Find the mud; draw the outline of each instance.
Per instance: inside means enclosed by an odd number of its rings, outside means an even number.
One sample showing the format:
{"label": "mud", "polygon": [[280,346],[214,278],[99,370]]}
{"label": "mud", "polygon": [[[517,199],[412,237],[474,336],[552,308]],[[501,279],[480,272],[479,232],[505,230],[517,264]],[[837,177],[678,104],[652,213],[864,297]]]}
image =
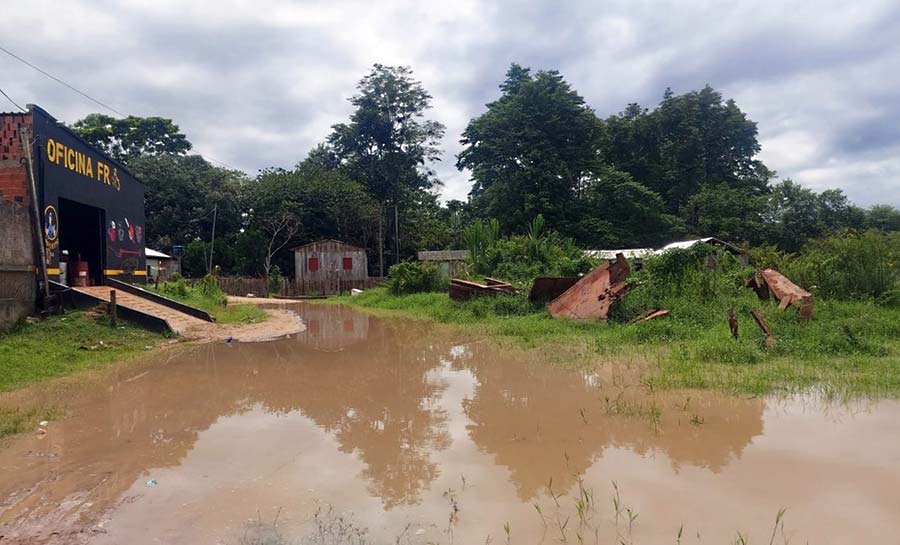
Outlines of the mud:
{"label": "mud", "polygon": [[[365,529],[365,543],[637,543],[674,543],[682,525],[684,543],[731,543],[738,531],[752,542],[768,543],[778,509],[786,507],[784,538],[800,543],[897,542],[900,538],[900,446],[895,433],[900,404],[891,401],[830,404],[813,397],[755,399],[696,392],[648,393],[629,364],[576,373],[546,364],[541,353],[517,351],[455,331],[419,322],[375,318],[337,306],[296,305],[307,330],[270,343],[211,343],[177,351],[158,361],[113,372],[72,394],[68,418],[49,424],[46,436],[25,435],[0,450],[0,533],[3,543],[240,543],[260,530],[283,536],[286,542],[320,543],[322,511],[332,505],[331,520],[352,521],[353,527]],[[613,480],[619,489],[619,513],[613,506]]]}
{"label": "mud", "polygon": [[188,341],[201,343],[219,341],[228,339],[238,342],[264,342],[300,333],[304,326],[296,311],[287,309],[283,307],[273,307],[263,303],[258,305],[265,309],[267,316],[266,320],[261,322],[248,324],[231,324],[203,323],[195,325],[182,332],[181,337]]}

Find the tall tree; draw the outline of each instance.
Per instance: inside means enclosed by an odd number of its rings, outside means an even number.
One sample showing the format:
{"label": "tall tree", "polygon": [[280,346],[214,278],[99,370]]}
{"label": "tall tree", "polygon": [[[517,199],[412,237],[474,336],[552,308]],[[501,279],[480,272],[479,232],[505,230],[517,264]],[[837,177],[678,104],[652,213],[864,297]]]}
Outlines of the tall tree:
{"label": "tall tree", "polygon": [[97,113],[93,113],[74,123],[72,128],[89,142],[126,165],[131,160],[140,156],[172,154],[183,155],[191,149],[192,145],[174,122],[170,119],[159,117],[143,117],[129,116],[123,119]]}
{"label": "tall tree", "polygon": [[458,155],[457,168],[470,170],[474,183],[470,196],[471,203],[480,216],[498,218],[504,231],[522,230],[537,214],[542,214],[551,226],[567,234],[570,221],[570,208],[599,164],[597,150],[602,127],[594,113],[557,71],[541,71],[532,75],[529,69],[513,63],[507,72],[505,81],[500,85],[501,97],[487,106],[487,111],[470,121],[462,136],[463,151]]}
{"label": "tall tree", "polygon": [[723,185],[754,195],[767,194],[767,183],[773,174],[756,156],[760,150],[756,125],[741,111],[733,100],[724,100],[720,93],[707,86],[701,90],[678,95],[667,89],[659,106],[651,112],[633,103],[622,113],[607,120],[608,135],[604,140],[604,158],[615,168],[628,172],[639,182],[663,196],[669,212],[678,213],[704,186]]}
{"label": "tall tree", "polygon": [[874,205],[866,213],[866,227],[879,229],[883,231],[900,231],[900,211],[894,207],[889,205]]}
{"label": "tall tree", "polygon": [[432,188],[438,184],[430,165],[439,159],[440,151],[438,145],[444,133],[444,126],[436,121],[425,119],[425,113],[431,106],[432,97],[414,77],[410,67],[393,67],[376,64],[370,73],[357,84],[358,93],[349,100],[356,107],[349,122],[335,125],[328,141],[334,155],[352,178],[362,181],[379,204],[378,253],[380,274],[384,275],[384,230],[385,216],[391,211],[393,218],[396,259],[400,258],[399,221],[399,206],[415,198],[418,193]]}
{"label": "tall tree", "polygon": [[377,204],[361,184],[349,179],[343,170],[324,168],[316,154],[309,157],[293,170],[267,169],[244,187],[244,201],[247,207],[245,229],[238,244],[248,242],[247,249],[254,258],[238,263],[244,274],[266,274],[276,263],[283,272],[291,269],[292,258],[286,250],[290,245],[325,238],[336,238],[366,247],[376,222]]}
{"label": "tall tree", "polygon": [[129,169],[146,185],[145,206],[147,245],[163,249],[175,244],[186,244],[196,239],[209,240],[212,229],[212,211],[216,210],[217,249],[228,244],[228,237],[236,235],[240,227],[240,215],[242,211],[241,192],[246,179],[243,173],[215,167],[197,155],[149,155],[134,157],[129,163]]}
{"label": "tall tree", "polygon": [[753,243],[763,242],[765,235],[763,228],[763,213],[768,203],[767,197],[741,188],[735,188],[722,184],[714,185],[710,184],[703,187],[689,198],[682,210],[681,215],[692,235],[711,236],[732,242],[745,241]]}

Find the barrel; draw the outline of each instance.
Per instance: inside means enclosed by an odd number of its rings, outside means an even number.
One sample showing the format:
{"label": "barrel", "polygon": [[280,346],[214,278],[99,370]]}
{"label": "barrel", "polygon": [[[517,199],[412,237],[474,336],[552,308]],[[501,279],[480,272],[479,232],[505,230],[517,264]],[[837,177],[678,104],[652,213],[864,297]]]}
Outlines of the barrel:
{"label": "barrel", "polygon": [[70,278],[70,286],[83,287],[90,285],[89,266],[88,262],[84,261],[69,262]]}

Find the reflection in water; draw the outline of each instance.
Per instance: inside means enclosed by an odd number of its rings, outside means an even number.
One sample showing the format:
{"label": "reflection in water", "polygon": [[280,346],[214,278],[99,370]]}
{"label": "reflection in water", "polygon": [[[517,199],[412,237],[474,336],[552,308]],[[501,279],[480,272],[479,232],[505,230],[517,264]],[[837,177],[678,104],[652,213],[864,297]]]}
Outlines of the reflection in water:
{"label": "reflection in water", "polygon": [[[285,508],[284,523],[301,525],[319,498],[356,513],[376,534],[391,535],[412,521],[446,523],[449,493],[463,505],[457,542],[484,542],[485,535],[501,536],[504,521],[539,532],[532,503],[546,502],[549,481],[558,494],[572,490],[579,475],[603,490],[613,478],[624,482],[656,513],[643,517],[648,539],[666,538],[693,509],[729,507],[727,513],[711,518],[713,535],[728,536],[744,518],[767,525],[773,511],[768,498],[741,503],[744,494],[757,494],[753,479],[771,479],[772,469],[791,464],[807,447],[792,438],[825,430],[852,433],[855,416],[838,423],[814,410],[799,416],[778,403],[700,393],[647,395],[640,387],[609,386],[606,375],[562,371],[533,360],[536,355],[469,339],[463,334],[419,322],[371,318],[339,306],[299,306],[308,330],[297,337],[269,343],[201,346],[153,364],[111,371],[99,387],[86,388],[73,402],[73,417],[51,425],[47,438],[26,437],[0,452],[0,533],[15,542],[70,541],[87,537],[100,543],[228,541],[256,510]],[[846,462],[828,465],[840,480],[899,484],[897,474],[871,472],[900,453],[893,443],[869,455],[864,470]],[[803,474],[816,469],[810,465],[794,472],[797,480],[767,484],[787,498],[805,498]],[[79,533],[111,506],[110,519],[98,535]],[[857,535],[857,524],[846,522],[823,535]],[[897,494],[878,489],[874,511],[897,499]],[[898,529],[883,521],[870,531]],[[152,490],[143,483],[152,476],[161,484]],[[900,414],[897,405],[884,405],[887,414]],[[811,503],[815,514],[833,506]],[[694,504],[674,498],[695,496]]]}

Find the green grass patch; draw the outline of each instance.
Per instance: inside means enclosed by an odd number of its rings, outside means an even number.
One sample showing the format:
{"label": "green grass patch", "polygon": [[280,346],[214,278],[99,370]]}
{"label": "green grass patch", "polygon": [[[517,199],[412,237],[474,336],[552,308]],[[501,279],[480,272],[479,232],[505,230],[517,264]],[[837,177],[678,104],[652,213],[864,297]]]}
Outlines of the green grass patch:
{"label": "green grass patch", "polygon": [[[766,394],[776,392],[818,390],[836,396],[900,397],[900,311],[865,301],[817,301],[813,320],[802,323],[792,309],[781,313],[774,302],[759,301],[751,291],[724,281],[720,287],[708,286],[705,295],[695,282],[662,292],[650,293],[648,283],[635,288],[616,310],[608,323],[552,319],[543,306],[532,306],[525,297],[500,296],[455,303],[444,293],[422,293],[396,296],[381,288],[367,290],[361,295],[328,299],[362,308],[467,327],[528,347],[565,346],[592,355],[638,355],[649,365],[645,382],[652,388],[695,388],[720,390],[732,393]],[[775,348],[766,351],[762,335],[749,314],[750,309],[760,309],[776,335]],[[630,317],[650,308],[669,308],[671,315],[646,322],[630,323]],[[739,320],[740,338],[732,339],[726,319],[727,308],[733,307]],[[575,365],[594,359],[572,359]]]}
{"label": "green grass patch", "polygon": [[268,314],[261,308],[252,304],[245,304],[228,305],[226,295],[218,285],[214,277],[208,276],[191,285],[179,276],[171,281],[160,284],[158,289],[148,285],[147,289],[169,298],[205,311],[214,317],[217,323],[223,324],[244,323],[244,324],[261,322],[266,320]]}
{"label": "green grass patch", "polygon": [[51,408],[14,409],[0,408],[0,443],[4,439],[10,436],[29,431],[35,431],[41,421],[55,419],[62,413],[58,410]]}
{"label": "green grass patch", "polygon": [[27,323],[11,331],[0,334],[0,391],[7,391],[23,387],[38,381],[70,374],[85,369],[122,360],[144,351],[147,346],[154,345],[164,337],[158,334],[121,322],[118,327],[111,327],[105,315],[95,315],[85,312],[72,312],[62,316],[52,316],[41,322]]}

